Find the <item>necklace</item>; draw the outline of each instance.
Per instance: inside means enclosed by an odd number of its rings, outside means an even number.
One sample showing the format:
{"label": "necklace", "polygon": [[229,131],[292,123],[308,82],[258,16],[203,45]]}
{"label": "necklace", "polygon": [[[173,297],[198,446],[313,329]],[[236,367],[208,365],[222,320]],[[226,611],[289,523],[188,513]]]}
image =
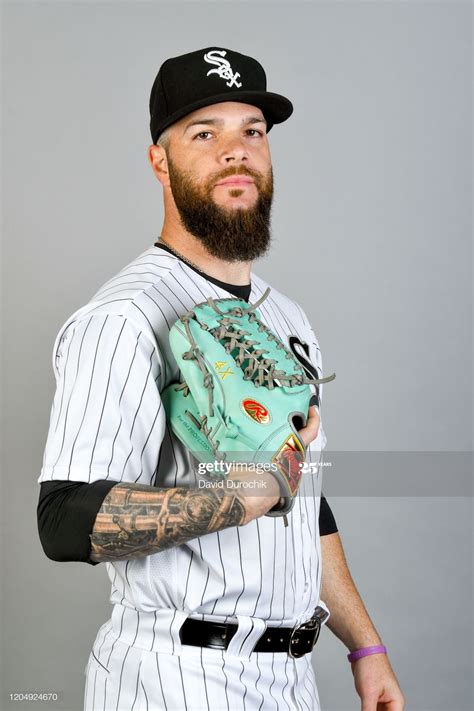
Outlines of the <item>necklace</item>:
{"label": "necklace", "polygon": [[160,236],[155,244],[156,246],[160,243],[166,246],[167,249],[178,258],[183,261],[191,267],[195,269],[201,273],[203,273],[202,269],[190,260],[184,256],[172,247]]}

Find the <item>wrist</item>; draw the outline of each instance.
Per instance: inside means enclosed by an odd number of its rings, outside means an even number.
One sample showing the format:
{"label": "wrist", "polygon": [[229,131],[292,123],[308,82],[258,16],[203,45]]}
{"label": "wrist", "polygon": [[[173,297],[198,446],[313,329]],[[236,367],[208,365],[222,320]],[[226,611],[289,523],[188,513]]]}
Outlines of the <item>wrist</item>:
{"label": "wrist", "polygon": [[357,649],[351,652],[347,656],[348,660],[352,663],[357,661],[358,659],[375,654],[387,654],[387,650],[385,646],[381,644],[377,644],[379,645],[374,645]]}

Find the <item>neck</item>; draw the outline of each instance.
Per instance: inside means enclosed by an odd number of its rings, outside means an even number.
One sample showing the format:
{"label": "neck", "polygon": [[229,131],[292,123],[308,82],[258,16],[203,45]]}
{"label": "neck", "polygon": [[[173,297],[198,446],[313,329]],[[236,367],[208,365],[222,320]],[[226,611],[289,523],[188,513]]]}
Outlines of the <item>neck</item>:
{"label": "neck", "polygon": [[174,226],[172,230],[167,225],[165,220],[161,233],[161,240],[167,244],[186,259],[187,259],[206,274],[228,284],[241,285],[250,284],[251,262],[247,261],[229,262],[210,255],[205,248],[195,236],[185,230],[182,224]]}

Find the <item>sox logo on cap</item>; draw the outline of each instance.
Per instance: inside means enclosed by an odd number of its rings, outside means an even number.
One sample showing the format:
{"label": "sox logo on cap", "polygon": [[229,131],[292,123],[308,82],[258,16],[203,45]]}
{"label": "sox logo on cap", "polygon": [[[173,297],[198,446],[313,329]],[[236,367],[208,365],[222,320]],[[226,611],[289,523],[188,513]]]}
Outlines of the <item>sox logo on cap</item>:
{"label": "sox logo on cap", "polygon": [[[224,58],[227,52],[224,50],[212,50],[204,55],[204,60],[208,63],[217,65],[217,67],[208,71],[207,76],[214,74],[218,74],[220,78],[227,79],[226,84],[230,87],[234,85],[238,88],[242,87],[242,83],[236,80],[241,76],[238,72],[234,73],[228,60]],[[219,57],[215,55],[220,55]]]}

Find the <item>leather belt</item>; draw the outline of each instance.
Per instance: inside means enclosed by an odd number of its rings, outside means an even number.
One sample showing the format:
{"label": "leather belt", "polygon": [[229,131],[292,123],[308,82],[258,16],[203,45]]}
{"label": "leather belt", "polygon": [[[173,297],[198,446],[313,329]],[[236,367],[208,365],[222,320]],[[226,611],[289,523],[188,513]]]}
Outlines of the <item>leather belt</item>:
{"label": "leather belt", "polygon": [[[309,620],[292,628],[284,627],[267,627],[253,648],[252,652],[286,652],[292,657],[297,658],[312,651],[318,639],[322,622],[328,617],[326,610],[318,606],[313,615]],[[239,625],[228,623],[217,623],[189,618],[184,621],[179,632],[182,644],[223,650],[227,649],[230,641],[237,631]]]}

